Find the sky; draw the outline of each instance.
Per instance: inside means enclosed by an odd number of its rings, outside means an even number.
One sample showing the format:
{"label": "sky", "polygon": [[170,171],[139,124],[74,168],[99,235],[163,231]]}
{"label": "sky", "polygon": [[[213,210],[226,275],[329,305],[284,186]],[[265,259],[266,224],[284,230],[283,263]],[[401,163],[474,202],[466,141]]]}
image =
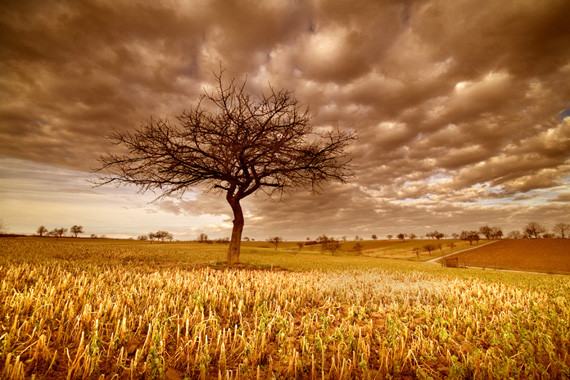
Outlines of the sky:
{"label": "sky", "polygon": [[0,218],[10,233],[34,233],[41,224],[50,229],[82,224],[86,234],[127,237],[165,229],[177,239],[195,239],[201,232],[213,237],[230,237],[232,213],[223,196],[198,188],[192,189],[182,198],[154,199],[161,194],[139,193],[136,188],[94,187],[90,184],[100,156],[111,149],[107,135],[139,126],[151,117],[171,119],[195,105],[196,98],[215,81],[213,75],[222,65],[228,78],[247,79],[248,89],[255,94],[271,86],[290,90],[314,114],[313,125],[357,132],[358,140],[350,147],[356,176],[347,184],[327,183],[319,195],[303,189],[274,200],[260,193],[244,199],[245,236],[261,240],[277,235],[290,240],[323,235],[371,238],[372,233],[383,239],[387,234],[414,233],[419,236],[436,229],[447,234],[475,229],[485,224],[502,227],[505,234],[535,220],[550,228],[557,222],[570,222],[570,4],[568,0],[453,0],[395,1],[321,0],[213,1],[199,0],[133,1],[121,0],[24,0],[0,2]]}

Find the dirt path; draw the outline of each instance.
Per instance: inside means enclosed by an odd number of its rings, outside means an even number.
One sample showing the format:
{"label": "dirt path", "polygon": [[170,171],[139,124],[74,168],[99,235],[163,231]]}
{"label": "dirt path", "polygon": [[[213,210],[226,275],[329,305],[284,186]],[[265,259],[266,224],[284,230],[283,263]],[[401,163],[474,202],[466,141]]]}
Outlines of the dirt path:
{"label": "dirt path", "polygon": [[500,240],[492,240],[494,241],[487,242],[483,244],[478,245],[474,247],[472,247],[458,251],[441,256],[435,258],[424,262],[424,263],[437,264],[441,264],[436,262],[439,260],[453,255],[454,255],[467,251],[482,247],[486,245],[498,242]]}

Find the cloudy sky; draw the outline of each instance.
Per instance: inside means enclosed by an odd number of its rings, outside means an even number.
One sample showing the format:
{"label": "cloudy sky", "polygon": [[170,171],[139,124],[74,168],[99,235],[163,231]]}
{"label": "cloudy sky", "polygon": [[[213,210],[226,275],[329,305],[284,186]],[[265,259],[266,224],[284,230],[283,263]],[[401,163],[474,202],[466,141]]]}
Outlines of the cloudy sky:
{"label": "cloudy sky", "polygon": [[261,1],[189,0],[160,1],[94,0],[78,1],[20,0],[0,3],[0,217],[10,232],[32,233],[42,224],[49,228],[82,224],[87,234],[130,237],[164,228],[180,239],[194,238],[202,231],[213,237],[230,236],[230,209],[222,197],[197,189],[182,197],[153,202],[155,194],[138,194],[134,188],[92,188],[88,181],[100,155],[110,149],[106,134],[135,127],[149,118],[173,118],[193,105],[196,98],[213,80],[212,72],[224,65],[228,77],[246,78],[253,92],[271,86],[293,90],[297,98],[314,112],[313,126],[357,130],[359,139],[352,149],[357,172],[349,185],[328,184],[319,196],[303,191],[273,200],[261,195],[245,199],[246,226],[243,235],[263,239],[275,234],[288,239],[303,239],[323,234],[352,237],[413,232],[419,235],[437,229],[447,234],[487,224],[501,226],[506,233],[534,220],[547,225],[570,221],[570,2],[566,0],[470,0],[380,1],[270,0]]}

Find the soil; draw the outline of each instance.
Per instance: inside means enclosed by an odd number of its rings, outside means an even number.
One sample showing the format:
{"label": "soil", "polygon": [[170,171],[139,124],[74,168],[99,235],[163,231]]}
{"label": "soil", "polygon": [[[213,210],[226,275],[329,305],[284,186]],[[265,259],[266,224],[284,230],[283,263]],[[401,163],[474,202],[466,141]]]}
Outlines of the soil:
{"label": "soil", "polygon": [[570,274],[570,239],[522,239],[518,240],[505,240],[446,257],[451,258],[458,257],[459,265],[464,266],[530,271],[553,273],[565,273]]}

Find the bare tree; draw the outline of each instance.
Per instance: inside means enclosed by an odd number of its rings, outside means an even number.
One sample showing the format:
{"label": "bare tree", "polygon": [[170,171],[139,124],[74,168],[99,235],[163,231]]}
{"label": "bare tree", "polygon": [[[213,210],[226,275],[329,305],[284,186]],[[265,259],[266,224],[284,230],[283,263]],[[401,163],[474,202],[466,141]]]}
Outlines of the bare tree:
{"label": "bare tree", "polygon": [[460,239],[465,241],[469,241],[469,242],[471,246],[473,241],[479,242],[479,233],[476,231],[462,231],[460,235]]}
{"label": "bare tree", "polygon": [[341,245],[339,241],[334,238],[330,238],[329,240],[324,246],[325,249],[330,251],[332,255],[335,255],[336,251],[338,251],[341,247]]}
{"label": "bare tree", "polygon": [[[322,235],[317,238],[317,242],[322,245],[321,246],[321,250],[324,250],[322,251],[328,250],[334,255],[336,251],[340,249],[341,245],[339,241],[332,237],[329,237],[325,235]],[[354,241],[361,241],[359,237],[358,239]]]}
{"label": "bare tree", "polygon": [[70,232],[75,236],[73,237],[77,238],[78,234],[84,233],[83,226],[82,226],[75,225],[71,227]]}
{"label": "bare tree", "polygon": [[362,255],[363,251],[363,246],[360,242],[356,242],[356,243],[353,248],[353,249],[358,255]]}
{"label": "bare tree", "polygon": [[393,236],[392,234],[388,234],[386,237],[389,239],[387,240],[391,240]]}
{"label": "bare tree", "polygon": [[41,237],[47,233],[48,233],[48,229],[44,226],[43,225],[39,227],[36,232],[37,232],[37,234]]}
{"label": "bare tree", "polygon": [[424,250],[428,252],[429,256],[430,255],[432,254],[430,253],[436,249],[435,245],[430,243],[431,244],[425,244],[423,247]]}
{"label": "bare tree", "polygon": [[483,235],[488,240],[490,240],[492,236],[492,228],[487,225],[486,225],[479,228],[479,233]]}
{"label": "bare tree", "polygon": [[244,222],[241,200],[261,189],[270,194],[283,192],[301,186],[306,186],[316,192],[324,181],[334,180],[345,182],[351,175],[350,159],[346,149],[355,138],[352,134],[339,131],[317,132],[310,124],[311,116],[307,108],[302,107],[291,91],[270,89],[257,97],[245,91],[246,81],[238,83],[235,79],[226,84],[222,81],[222,71],[216,76],[217,88],[215,92],[205,92],[194,107],[178,116],[176,126],[165,120],[150,120],[132,132],[116,133],[111,137],[112,142],[128,150],[123,154],[107,154],[101,158],[102,164],[97,185],[113,183],[135,185],[142,191],[158,190],[162,197],[174,195],[182,196],[189,187],[202,184],[208,189],[218,189],[224,193],[234,215],[232,235],[227,257],[228,265],[239,263],[240,246]]}
{"label": "bare tree", "polygon": [[417,247],[414,247],[412,250],[416,255],[418,259],[420,257],[420,253],[421,249]]}
{"label": "bare tree", "polygon": [[49,236],[53,236],[57,238],[59,238],[63,236],[67,231],[67,229],[62,227],[60,228],[56,228],[49,232],[48,233]]}
{"label": "bare tree", "polygon": [[435,239],[439,240],[444,237],[446,235],[436,230],[435,231],[427,233],[426,232],[426,237]]}
{"label": "bare tree", "polygon": [[570,229],[570,224],[561,222],[554,225],[553,230],[556,235],[557,233],[559,237],[563,239],[567,237],[568,232]]}
{"label": "bare tree", "polygon": [[275,250],[279,249],[278,248],[278,245],[284,240],[280,237],[276,236],[268,239],[266,240],[275,246]]}
{"label": "bare tree", "polygon": [[491,228],[491,237],[494,239],[502,239],[503,235],[503,232],[501,228],[496,226]]}
{"label": "bare tree", "polygon": [[521,232],[516,230],[513,230],[507,234],[507,238],[510,239],[520,239],[522,236]]}
{"label": "bare tree", "polygon": [[201,233],[198,238],[197,241],[201,243],[207,243],[209,242],[209,238],[208,237],[205,233]]}
{"label": "bare tree", "polygon": [[173,235],[166,231],[160,230],[153,234],[155,239],[160,241],[163,242],[166,240],[171,241],[173,240]]}
{"label": "bare tree", "polygon": [[546,232],[546,228],[539,223],[535,222],[529,222],[524,228],[525,235],[530,238],[540,238],[541,234],[545,233]]}

